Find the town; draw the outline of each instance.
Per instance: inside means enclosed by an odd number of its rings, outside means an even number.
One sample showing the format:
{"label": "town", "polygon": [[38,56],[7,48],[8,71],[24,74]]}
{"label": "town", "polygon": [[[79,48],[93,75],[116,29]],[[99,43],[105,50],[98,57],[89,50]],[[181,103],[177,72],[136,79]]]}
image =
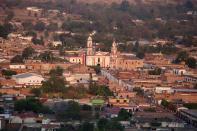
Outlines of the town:
{"label": "town", "polygon": [[197,131],[197,1],[193,0],[110,0],[108,1],[86,0],[0,0],[0,130],[5,131],[145,131]]}

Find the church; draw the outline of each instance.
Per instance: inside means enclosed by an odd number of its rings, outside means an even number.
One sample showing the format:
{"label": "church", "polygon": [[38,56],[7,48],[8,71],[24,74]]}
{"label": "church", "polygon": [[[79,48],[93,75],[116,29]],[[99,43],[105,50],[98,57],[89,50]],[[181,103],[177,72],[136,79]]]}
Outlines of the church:
{"label": "church", "polygon": [[99,66],[103,68],[117,69],[120,70],[132,70],[134,69],[143,67],[143,60],[137,58],[134,54],[128,53],[120,53],[117,48],[117,44],[114,40],[111,48],[111,52],[96,51],[95,44],[92,39],[92,36],[90,35],[87,40],[87,47],[84,53],[79,53],[78,56],[70,56],[68,60],[72,63],[76,63],[83,64],[89,66]]}
{"label": "church", "polygon": [[93,37],[89,36],[87,42],[86,58],[86,65],[89,66],[95,66],[99,65],[98,66],[106,68],[110,66],[110,53],[108,52],[96,51],[95,48],[94,44],[92,40],[92,38]]}

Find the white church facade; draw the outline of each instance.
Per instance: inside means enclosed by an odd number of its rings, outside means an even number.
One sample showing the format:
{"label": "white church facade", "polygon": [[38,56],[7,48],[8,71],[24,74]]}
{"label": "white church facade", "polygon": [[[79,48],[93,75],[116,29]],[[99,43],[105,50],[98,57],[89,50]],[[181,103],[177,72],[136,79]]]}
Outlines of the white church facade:
{"label": "white church facade", "polygon": [[99,65],[101,67],[110,67],[110,53],[108,52],[97,51],[96,52],[95,47],[93,43],[92,38],[90,35],[87,41],[87,45],[86,58],[86,65],[89,66],[95,66]]}
{"label": "white church facade", "polygon": [[134,54],[124,53],[122,53],[118,52],[117,45],[117,44],[115,41],[112,43],[111,52],[96,51],[95,44],[94,44],[91,36],[89,36],[87,40],[87,47],[85,51],[86,52],[80,53],[84,55],[79,55],[74,57],[73,58],[68,60],[72,63],[76,63],[75,61],[82,59],[83,61],[83,62],[81,61],[78,63],[83,64],[89,66],[99,66],[103,68],[107,68],[123,70],[132,70],[138,68],[143,67],[143,60],[136,58]]}

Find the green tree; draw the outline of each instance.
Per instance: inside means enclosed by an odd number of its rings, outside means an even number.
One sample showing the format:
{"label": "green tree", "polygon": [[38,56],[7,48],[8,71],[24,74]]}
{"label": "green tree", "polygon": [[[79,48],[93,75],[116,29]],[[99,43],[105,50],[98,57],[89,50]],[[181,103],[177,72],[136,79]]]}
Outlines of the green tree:
{"label": "green tree", "polygon": [[162,98],[161,105],[166,108],[170,105],[168,104],[170,104],[167,100],[163,99]]}
{"label": "green tree", "polygon": [[139,87],[137,87],[133,88],[133,91],[138,93],[136,94],[142,96],[144,95],[144,90],[143,89]]}
{"label": "green tree", "polygon": [[3,114],[4,112],[4,108],[2,107],[0,107],[0,114]]}
{"label": "green tree", "polygon": [[10,62],[13,63],[23,63],[23,57],[21,55],[17,55],[13,57]]}
{"label": "green tree", "polygon": [[5,77],[10,77],[10,76],[18,74],[14,71],[10,70],[2,70],[2,75],[7,76]]}
{"label": "green tree", "polygon": [[82,105],[81,109],[85,111],[91,111],[92,109],[93,108],[89,105],[85,105],[87,104],[83,105]]}
{"label": "green tree", "polygon": [[187,0],[185,4],[183,5],[188,9],[193,9],[194,6],[191,0]]}
{"label": "green tree", "polygon": [[43,92],[48,93],[64,93],[65,92],[67,88],[65,87],[65,83],[63,78],[59,78],[52,76],[53,77],[49,78],[49,80],[43,82],[42,84],[42,88]]}
{"label": "green tree", "polygon": [[197,67],[196,60],[195,58],[191,57],[189,57],[186,61],[186,66],[187,64],[189,68],[196,68]]}
{"label": "green tree", "polygon": [[14,28],[12,24],[10,23],[4,23],[3,27],[4,25],[4,27],[8,33],[8,34],[12,32],[13,30],[14,32]]}
{"label": "green tree", "polygon": [[130,6],[128,1],[127,0],[123,0],[120,5],[120,10],[123,11],[128,11],[129,7]]}
{"label": "green tree", "polygon": [[38,45],[43,45],[44,43],[43,39],[41,37],[40,39],[36,37],[33,37],[32,40],[33,44]]}
{"label": "green tree", "polygon": [[53,54],[49,51],[45,51],[44,53],[41,53],[39,57],[40,57],[43,62],[51,62],[55,59],[54,58]]}
{"label": "green tree", "polygon": [[32,57],[35,52],[35,51],[32,47],[28,47],[24,49],[22,53],[22,57],[25,59],[29,59],[27,58]]}
{"label": "green tree", "polygon": [[148,75],[161,75],[162,72],[161,68],[155,68],[154,70],[150,70],[148,73],[150,74]]}
{"label": "green tree", "polygon": [[34,31],[30,31],[32,30],[28,31],[27,31],[25,35],[28,36],[33,36],[31,37],[35,38],[37,37],[37,33]]}
{"label": "green tree", "polygon": [[51,113],[51,110],[47,107],[43,106],[39,100],[31,98],[32,99],[25,99],[17,100],[14,104],[14,110],[19,112],[28,111],[32,111],[36,113]]}
{"label": "green tree", "polygon": [[7,14],[6,21],[9,21],[13,19],[15,15],[13,11],[8,11]]}
{"label": "green tree", "polygon": [[99,130],[100,131],[124,131],[124,127],[116,120],[112,119],[110,120],[104,119],[106,118],[102,118],[98,120],[100,121],[97,122],[97,126]]}
{"label": "green tree", "polygon": [[197,103],[187,103],[183,104],[183,106],[189,109],[197,109]]}
{"label": "green tree", "polygon": [[79,131],[94,131],[94,124],[87,122],[85,122],[80,126]]}
{"label": "green tree", "polygon": [[175,63],[179,63],[187,60],[189,56],[189,54],[185,51],[183,51],[178,54],[176,60],[175,58]]}
{"label": "green tree", "polygon": [[136,57],[141,58],[139,59],[143,59],[145,55],[144,51],[139,51],[136,53]]}
{"label": "green tree", "polygon": [[69,101],[68,103],[68,107],[66,111],[68,117],[75,119],[76,118],[77,120],[80,116],[80,107],[79,103],[73,101]]}
{"label": "green tree", "polygon": [[44,23],[40,21],[36,23],[34,27],[35,30],[38,31],[44,31],[45,29],[45,23]]}
{"label": "green tree", "polygon": [[59,118],[63,120],[68,120],[72,119],[75,120],[79,120],[81,116],[80,115],[80,106],[77,102],[73,101],[69,101],[66,105],[62,105],[61,104],[60,109],[54,109],[56,110],[56,114],[58,117]]}
{"label": "green tree", "polygon": [[98,85],[94,83],[95,84],[91,84],[89,88],[89,92],[94,95],[105,96],[113,96],[113,92],[110,90],[108,86],[102,85]]}
{"label": "green tree", "polygon": [[130,114],[127,110],[124,109],[121,109],[118,114],[118,120],[123,121],[129,120],[131,116],[131,112]]}
{"label": "green tree", "polygon": [[31,94],[32,92],[36,97],[40,97],[42,92],[40,88],[32,88],[31,90]]}
{"label": "green tree", "polygon": [[107,119],[103,118],[99,119],[99,121],[97,122],[97,126],[99,130],[100,131],[105,131],[109,122]]}
{"label": "green tree", "polygon": [[55,69],[51,69],[49,73],[51,76],[62,76],[63,75],[63,71],[64,71],[61,67],[57,66]]}
{"label": "green tree", "polygon": [[124,131],[124,127],[117,121],[116,120],[112,120],[110,121],[109,122],[107,128],[107,130],[112,131]]}
{"label": "green tree", "polygon": [[101,70],[101,69],[100,65],[96,65],[98,66],[93,66],[93,68],[96,73],[96,74],[100,74]]}
{"label": "green tree", "polygon": [[4,38],[5,39],[6,39],[9,33],[7,28],[2,25],[0,25],[0,37]]}

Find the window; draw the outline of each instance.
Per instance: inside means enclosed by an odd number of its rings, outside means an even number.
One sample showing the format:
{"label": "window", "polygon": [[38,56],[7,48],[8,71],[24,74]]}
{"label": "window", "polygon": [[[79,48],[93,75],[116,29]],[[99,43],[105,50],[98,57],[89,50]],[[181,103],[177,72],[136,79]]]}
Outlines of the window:
{"label": "window", "polygon": [[98,58],[98,63],[100,63],[100,58]]}
{"label": "window", "polygon": [[121,100],[116,100],[117,103],[121,102],[119,101]]}

